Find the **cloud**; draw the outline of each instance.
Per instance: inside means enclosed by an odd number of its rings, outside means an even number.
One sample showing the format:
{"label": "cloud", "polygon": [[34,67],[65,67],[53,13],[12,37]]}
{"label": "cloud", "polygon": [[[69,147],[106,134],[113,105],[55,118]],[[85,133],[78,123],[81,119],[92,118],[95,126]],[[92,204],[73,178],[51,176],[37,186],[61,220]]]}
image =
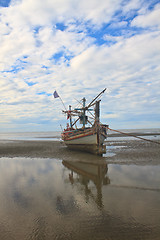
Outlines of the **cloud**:
{"label": "cloud", "polygon": [[[70,104],[74,105],[78,104],[75,99],[82,99],[85,95],[88,102],[104,88],[108,87],[110,93],[104,95],[102,106],[103,119],[111,117],[118,123],[129,120],[128,111],[133,118],[137,116],[138,121],[144,121],[143,116],[159,112],[159,96],[160,92],[159,77],[160,49],[159,44],[160,40],[160,36],[158,28],[159,24],[159,4],[152,4],[152,8],[144,1],[129,1],[126,5],[124,1],[75,1],[70,0],[66,1],[40,0],[36,1],[26,0],[20,1],[11,1],[9,7],[0,8],[0,22],[1,30],[0,34],[1,38],[0,43],[0,72],[1,70],[0,83],[1,104],[0,113],[4,121],[16,124],[17,120],[30,124],[45,120],[50,121],[50,126],[54,125],[58,118],[61,121],[63,117],[60,112],[63,107],[58,99],[53,99],[52,94],[56,89],[63,99],[66,105]],[[154,115],[157,122],[158,115]],[[106,112],[112,112],[109,116]],[[140,117],[138,120],[138,113]]]}
{"label": "cloud", "polygon": [[134,11],[134,10],[138,10],[142,7],[142,3],[146,1],[136,0],[132,0],[130,1],[125,1],[123,2],[123,6],[122,11],[125,13],[130,13]]}
{"label": "cloud", "polygon": [[[106,1],[105,0],[101,0],[100,3],[96,0],[90,0],[86,2],[85,0],[80,1],[76,0],[58,0],[60,1],[52,0],[46,0],[45,2],[42,0],[38,0],[33,2],[32,0],[22,0],[21,2],[13,1],[10,8],[10,14],[12,11],[14,22],[19,25],[20,23],[18,20],[21,15],[22,20],[29,24],[34,25],[38,25],[44,26],[48,24],[60,22],[80,21],[90,21],[92,24],[100,26],[102,24],[109,21],[115,12],[115,10],[119,8],[121,1],[114,0],[110,0]],[[14,14],[16,11],[16,17]]]}
{"label": "cloud", "polygon": [[158,28],[159,30],[160,26],[160,17],[159,19],[160,13],[160,4],[157,4],[153,10],[145,12],[144,14],[140,15],[133,19],[132,23],[131,24],[132,26],[143,27],[141,28],[152,27],[153,29]]}

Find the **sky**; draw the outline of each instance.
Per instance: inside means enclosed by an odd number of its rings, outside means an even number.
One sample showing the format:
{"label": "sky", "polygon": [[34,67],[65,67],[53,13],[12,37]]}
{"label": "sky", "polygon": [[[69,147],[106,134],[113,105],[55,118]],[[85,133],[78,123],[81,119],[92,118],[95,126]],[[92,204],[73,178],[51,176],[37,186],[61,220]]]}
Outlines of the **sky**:
{"label": "sky", "polygon": [[0,132],[47,131],[60,131],[60,123],[64,128],[67,121],[62,112],[63,106],[59,98],[53,98],[53,91],[57,91],[67,108],[70,103],[74,109],[82,98],[86,97],[88,103],[105,88],[107,88],[101,99],[101,122],[115,129],[160,128],[160,0],[49,0],[0,0]]}

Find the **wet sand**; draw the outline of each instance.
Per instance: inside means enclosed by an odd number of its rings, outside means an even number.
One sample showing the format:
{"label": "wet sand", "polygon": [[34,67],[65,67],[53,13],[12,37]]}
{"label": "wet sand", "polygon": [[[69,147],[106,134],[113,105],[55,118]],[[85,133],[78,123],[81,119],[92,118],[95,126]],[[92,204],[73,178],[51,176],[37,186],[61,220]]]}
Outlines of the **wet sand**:
{"label": "wet sand", "polygon": [[18,240],[43,239],[49,240],[53,239],[86,240],[120,240],[125,239],[136,240],[156,240],[160,239],[160,230],[159,226],[160,218],[160,209],[159,205],[160,201],[160,179],[159,175],[160,167],[160,145],[139,140],[121,139],[117,137],[109,137],[106,143],[107,149],[107,153],[102,157],[87,153],[69,150],[64,144],[58,141],[34,141],[6,140],[0,141],[0,217],[0,239],[7,240],[14,239]]}
{"label": "wet sand", "polygon": [[16,140],[12,141],[8,140],[0,141],[0,157],[33,157],[50,158],[54,158],[64,160],[90,161],[99,160],[105,160],[109,162],[117,163],[124,162],[130,164],[153,164],[155,165],[160,163],[160,144],[157,144],[140,140],[130,140],[118,141],[118,137],[114,142],[114,137],[110,137],[106,142],[107,153],[102,156],[104,157],[97,156],[89,153],[85,153],[78,151],[69,150],[64,143],[57,141],[24,141]]}

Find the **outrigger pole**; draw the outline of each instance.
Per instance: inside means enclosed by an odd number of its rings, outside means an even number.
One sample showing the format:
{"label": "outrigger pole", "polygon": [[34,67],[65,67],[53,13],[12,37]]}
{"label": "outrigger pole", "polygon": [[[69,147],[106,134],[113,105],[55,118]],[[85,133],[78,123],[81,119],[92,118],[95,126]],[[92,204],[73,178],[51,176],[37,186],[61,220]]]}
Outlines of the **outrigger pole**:
{"label": "outrigger pole", "polygon": [[106,88],[94,98],[87,107],[88,109],[92,104],[100,95],[106,91]]}

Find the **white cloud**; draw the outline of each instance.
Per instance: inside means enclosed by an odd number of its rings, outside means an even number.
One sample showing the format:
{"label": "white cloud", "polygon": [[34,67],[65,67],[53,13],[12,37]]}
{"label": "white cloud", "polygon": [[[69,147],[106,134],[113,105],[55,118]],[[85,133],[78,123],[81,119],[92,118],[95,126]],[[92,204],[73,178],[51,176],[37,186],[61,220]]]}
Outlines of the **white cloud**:
{"label": "white cloud", "polygon": [[[103,109],[103,117],[122,120],[127,116],[125,114],[129,108],[131,113],[157,113],[159,109],[159,99],[160,89],[159,85],[160,47],[160,33],[153,27],[159,24],[159,4],[150,12],[143,11],[143,15],[138,16],[132,21],[131,26],[146,27],[152,27],[154,31],[146,30],[133,35],[120,35],[116,36],[110,32],[103,34],[102,39],[105,41],[112,41],[110,45],[105,44],[99,45],[95,43],[94,35],[89,35],[86,28],[94,27],[93,34],[104,23],[110,22],[110,27],[114,32],[115,17],[114,15],[120,6],[121,1],[70,1],[54,1],[49,0],[45,1],[39,0],[35,1],[27,0],[20,2],[12,3],[10,7],[0,9],[1,14],[0,23],[2,31],[0,33],[1,38],[0,43],[0,69],[1,73],[0,80],[1,107],[0,109],[1,119],[5,122],[27,119],[30,125],[33,119],[35,125],[36,119],[47,119],[53,122],[55,117],[62,118],[59,111],[62,107],[60,102],[47,95],[51,93],[56,89],[62,97],[67,105],[71,102],[75,104],[74,98],[80,99],[86,95],[88,102],[105,87],[109,88],[110,94],[104,96],[102,105]],[[127,5],[123,10],[127,12],[133,9],[137,9],[140,13],[141,2],[137,1],[130,1],[130,5]],[[123,28],[127,27],[127,21],[122,21],[117,22],[117,28]],[[66,28],[63,32],[55,25],[59,22],[62,22]],[[52,57],[59,53],[63,54],[56,60]],[[108,116],[107,112],[112,112]],[[113,18],[113,22],[109,21]],[[15,69],[19,67],[22,69]]]}
{"label": "white cloud", "polygon": [[[11,4],[10,8],[10,12],[18,25],[19,16],[21,15],[23,21],[27,22],[28,24],[35,25],[40,25],[44,26],[47,24],[51,24],[51,22],[56,22],[61,21],[59,22],[74,20],[80,20],[91,21],[95,25],[101,25],[102,23],[110,21],[110,20],[116,9],[118,9],[122,1],[112,0],[107,1],[103,0],[98,1],[96,0],[88,0],[87,2],[84,0],[79,1],[77,0],[46,0],[45,2],[42,0],[38,0],[34,1],[30,0],[23,0],[15,4]],[[15,11],[17,13],[17,17],[13,16]]]}
{"label": "white cloud", "polygon": [[118,28],[122,27],[122,28],[127,26],[128,22],[127,24],[127,21],[124,21],[118,22],[119,21],[111,23],[109,27],[112,28]]}
{"label": "white cloud", "polygon": [[119,117],[119,114],[115,113],[110,113],[106,114],[103,114],[103,118],[105,119],[109,119],[112,118],[110,119],[117,118]]}
{"label": "white cloud", "polygon": [[103,39],[107,41],[119,42],[119,41],[123,40],[123,36],[114,36],[108,35],[104,35]]}
{"label": "white cloud", "polygon": [[149,12],[148,11],[146,12],[142,15],[140,15],[135,18],[134,19],[131,24],[133,25],[131,26],[144,27],[142,28],[149,27],[155,27],[159,29],[160,27],[160,4],[157,4],[155,8],[153,8],[155,9]]}
{"label": "white cloud", "polygon": [[139,9],[141,7],[142,1],[140,0],[132,0],[130,1],[125,1],[124,5],[122,9],[125,13],[127,13],[134,10]]}

